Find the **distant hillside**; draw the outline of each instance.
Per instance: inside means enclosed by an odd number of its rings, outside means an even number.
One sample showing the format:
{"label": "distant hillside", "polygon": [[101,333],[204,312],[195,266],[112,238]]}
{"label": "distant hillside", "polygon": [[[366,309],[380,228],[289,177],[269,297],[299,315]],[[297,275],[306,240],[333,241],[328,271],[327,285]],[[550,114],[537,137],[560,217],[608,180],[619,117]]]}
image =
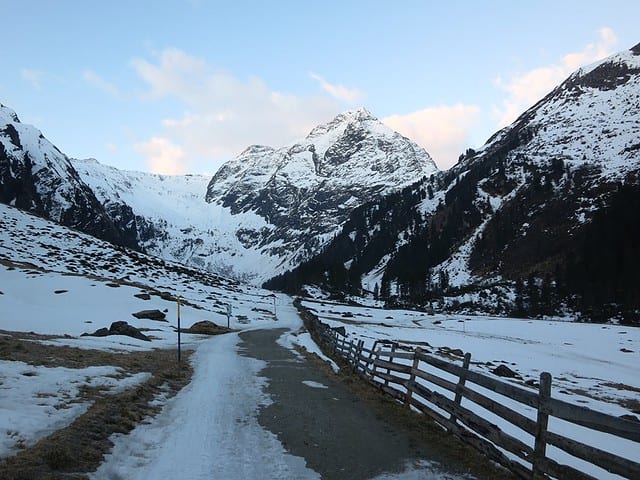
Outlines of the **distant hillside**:
{"label": "distant hillside", "polygon": [[340,297],[343,293],[370,298],[377,296],[390,305],[408,304],[462,311],[482,311],[530,316],[561,314],[576,310],[589,320],[616,318],[628,322],[640,321],[640,234],[637,214],[640,203],[640,45],[579,70],[509,126],[495,134],[479,152],[469,150],[451,170],[437,173],[379,201],[373,201],[355,210],[335,240],[324,248],[323,253],[290,272],[265,283],[266,287],[295,292],[310,284]]}

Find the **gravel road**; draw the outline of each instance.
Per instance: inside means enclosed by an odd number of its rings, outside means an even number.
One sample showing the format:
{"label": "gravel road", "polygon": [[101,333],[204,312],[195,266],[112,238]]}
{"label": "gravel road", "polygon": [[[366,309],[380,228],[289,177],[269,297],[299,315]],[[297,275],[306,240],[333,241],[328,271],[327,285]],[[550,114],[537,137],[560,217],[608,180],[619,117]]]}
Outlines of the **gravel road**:
{"label": "gravel road", "polygon": [[439,479],[513,478],[505,472],[486,465],[469,473],[477,455],[432,426],[428,429],[413,427],[418,423],[424,423],[422,419],[406,414],[398,414],[399,409],[379,397],[378,393],[358,382],[348,381],[320,367],[317,363],[300,357],[277,344],[276,340],[285,330],[250,330],[241,334],[241,353],[267,362],[267,366],[259,374],[269,379],[266,391],[273,401],[270,405],[261,408],[258,420],[261,425],[275,434],[289,452],[306,460],[308,467],[319,473],[324,480],[344,479],[361,480],[376,478]]}

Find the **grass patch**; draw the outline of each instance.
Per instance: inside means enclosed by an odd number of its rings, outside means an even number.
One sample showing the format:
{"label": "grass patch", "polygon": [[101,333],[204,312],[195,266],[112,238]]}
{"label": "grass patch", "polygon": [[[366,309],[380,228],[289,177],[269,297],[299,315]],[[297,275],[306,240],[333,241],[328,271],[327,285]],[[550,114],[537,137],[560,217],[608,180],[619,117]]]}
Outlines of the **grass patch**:
{"label": "grass patch", "polygon": [[5,336],[0,336],[0,359],[22,361],[29,364],[52,367],[83,368],[91,366],[112,365],[120,368],[128,375],[147,371],[152,375],[147,381],[118,394],[106,394],[103,388],[83,388],[77,400],[92,402],[87,411],[67,427],[55,432],[31,447],[22,449],[15,455],[0,461],[0,478],[8,480],[61,480],[71,478],[88,479],[87,474],[96,470],[113,446],[109,438],[114,433],[126,434],[147,417],[158,413],[161,407],[149,405],[162,392],[171,398],[191,380],[192,371],[189,360],[190,352],[184,352],[181,367],[177,365],[177,351],[156,349],[155,351],[115,353],[96,350],[81,350],[73,347],[44,345],[37,342],[57,337],[1,331]]}

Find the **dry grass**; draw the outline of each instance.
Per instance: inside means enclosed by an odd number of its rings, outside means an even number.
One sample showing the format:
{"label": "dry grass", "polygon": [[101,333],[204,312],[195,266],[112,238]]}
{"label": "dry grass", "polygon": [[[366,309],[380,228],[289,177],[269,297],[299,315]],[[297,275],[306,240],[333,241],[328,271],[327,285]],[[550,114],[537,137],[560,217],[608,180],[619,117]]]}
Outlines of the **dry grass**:
{"label": "dry grass", "polygon": [[189,352],[184,353],[181,369],[177,364],[175,350],[155,350],[143,352],[113,353],[95,350],[85,350],[64,346],[42,345],[36,341],[55,337],[0,331],[8,336],[0,336],[0,359],[21,361],[34,365],[82,368],[90,366],[111,365],[119,367],[129,374],[148,372],[152,375],[146,382],[118,394],[106,394],[101,389],[87,388],[82,390],[81,399],[92,402],[90,408],[70,425],[41,440],[34,446],[23,449],[16,455],[0,461],[0,478],[7,480],[55,480],[72,478],[87,478],[87,473],[95,471],[113,445],[108,438],[115,433],[127,433],[147,417],[158,412],[159,408],[149,404],[161,391],[173,396],[190,381],[192,371],[188,360]]}

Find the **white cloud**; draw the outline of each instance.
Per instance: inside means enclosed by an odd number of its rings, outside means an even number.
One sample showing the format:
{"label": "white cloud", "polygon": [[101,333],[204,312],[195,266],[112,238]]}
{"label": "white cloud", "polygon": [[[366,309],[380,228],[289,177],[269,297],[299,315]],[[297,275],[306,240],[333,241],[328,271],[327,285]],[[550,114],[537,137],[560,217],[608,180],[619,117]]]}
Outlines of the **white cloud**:
{"label": "white cloud", "polygon": [[42,90],[42,81],[44,77],[44,73],[36,70],[31,69],[23,68],[20,72],[22,78],[31,84],[34,89],[39,91]]}
{"label": "white cloud", "polygon": [[609,28],[603,28],[599,30],[599,38],[597,42],[588,44],[580,52],[574,52],[564,55],[558,64],[540,67],[527,72],[517,74],[506,80],[499,76],[495,81],[496,86],[508,94],[500,106],[494,106],[493,111],[498,123],[499,128],[509,125],[522,113],[542,98],[563,80],[579,67],[599,60],[611,54],[613,47],[617,44],[617,39],[613,31]]}
{"label": "white cloud", "polygon": [[404,115],[392,115],[381,120],[386,125],[413,140],[427,150],[440,169],[448,169],[456,163],[459,156],[469,147],[471,130],[480,123],[480,108],[475,105],[454,104],[427,108]]}
{"label": "white cloud", "polygon": [[337,85],[329,83],[323,77],[311,71],[309,74],[311,78],[319,82],[321,88],[335,98],[348,104],[354,105],[360,102],[364,97],[363,93],[355,88],[351,89],[342,85]]}
{"label": "white cloud", "polygon": [[134,149],[145,157],[146,161],[152,172],[162,174],[171,175],[188,173],[187,166],[185,159],[186,155],[183,149],[179,146],[174,144],[168,139],[157,137],[153,137],[147,141],[134,145]]}
{"label": "white cloud", "polygon": [[[160,54],[156,62],[137,59],[132,62],[133,68],[149,87],[143,96],[150,100],[171,97],[179,99],[185,108],[180,118],[168,118],[163,121],[163,132],[143,144],[147,147],[137,149],[154,165],[166,167],[170,161],[179,161],[181,170],[196,171],[215,171],[222,162],[236,155],[253,143],[280,146],[305,135],[319,123],[328,121],[342,110],[340,103],[327,96],[297,96],[271,90],[261,79],[254,77],[243,80],[225,72],[215,70],[201,59],[189,55],[177,49],[167,49]],[[158,155],[161,148],[168,148],[167,155]],[[177,155],[175,148],[180,148],[181,155]]]}
{"label": "white cloud", "polygon": [[83,78],[86,82],[102,91],[112,97],[116,98],[120,98],[120,93],[117,87],[105,80],[97,74],[90,69],[86,69],[83,73]]}

